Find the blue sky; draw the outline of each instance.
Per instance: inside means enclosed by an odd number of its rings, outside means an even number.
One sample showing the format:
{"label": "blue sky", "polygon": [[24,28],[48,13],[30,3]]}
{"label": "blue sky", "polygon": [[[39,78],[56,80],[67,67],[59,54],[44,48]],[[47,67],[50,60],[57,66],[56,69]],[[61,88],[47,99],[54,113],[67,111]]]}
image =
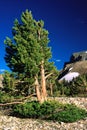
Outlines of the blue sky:
{"label": "blue sky", "polygon": [[20,19],[21,13],[27,9],[32,11],[33,16],[36,20],[40,20],[42,19],[45,23],[45,27],[49,32],[50,44],[48,45],[52,47],[52,59],[59,70],[63,68],[64,62],[69,61],[69,59],[72,53],[75,52],[87,50],[87,0],[1,0],[0,3],[0,73],[4,71],[2,70],[8,70],[8,68],[4,60],[5,52],[4,39],[5,41],[6,36],[12,37],[11,31],[12,33],[12,28],[15,18]]}

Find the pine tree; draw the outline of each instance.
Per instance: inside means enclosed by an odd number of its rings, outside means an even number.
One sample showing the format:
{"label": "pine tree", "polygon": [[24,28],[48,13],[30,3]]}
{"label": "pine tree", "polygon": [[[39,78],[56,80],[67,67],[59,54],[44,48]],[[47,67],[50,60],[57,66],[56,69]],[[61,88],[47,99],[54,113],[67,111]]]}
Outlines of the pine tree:
{"label": "pine tree", "polygon": [[42,20],[38,21],[37,21],[34,19],[33,18],[32,13],[27,10],[21,14],[21,22],[19,23],[20,22],[16,19],[14,23],[14,25],[12,29],[13,38],[11,39],[7,37],[5,41],[6,47],[6,51],[5,60],[7,64],[13,72],[17,72],[19,76],[21,73],[23,78],[24,79],[28,79],[30,85],[35,86],[36,90],[36,94],[39,102],[43,102],[47,99],[46,82],[46,78],[47,78],[53,74],[56,69],[51,61],[49,64],[49,60],[51,57],[51,51],[50,47],[48,47],[49,40],[48,36],[48,32],[45,28],[44,30],[44,23]]}
{"label": "pine tree", "polygon": [[5,71],[3,75],[3,86],[4,86],[2,90],[7,93],[12,93],[10,94],[14,93],[15,87],[15,79],[14,76],[16,75],[7,71]]}

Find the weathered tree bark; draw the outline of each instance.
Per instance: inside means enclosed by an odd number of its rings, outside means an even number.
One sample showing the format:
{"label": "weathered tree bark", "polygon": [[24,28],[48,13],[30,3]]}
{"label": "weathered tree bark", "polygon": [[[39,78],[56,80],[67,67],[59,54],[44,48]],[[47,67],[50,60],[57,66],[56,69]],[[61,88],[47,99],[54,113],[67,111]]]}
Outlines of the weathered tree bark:
{"label": "weathered tree bark", "polygon": [[[47,100],[47,96],[46,85],[45,70],[44,69],[44,60],[41,61],[41,67],[40,65],[41,69],[41,90],[40,92],[39,86],[39,82],[35,82],[37,83],[36,88],[37,97],[39,102],[42,103]],[[41,38],[41,30],[39,29],[37,33],[38,33],[38,40],[42,39]],[[41,49],[43,52],[42,46]],[[40,26],[40,25],[39,24],[39,26]],[[38,80],[37,79],[37,81],[38,81]]]}
{"label": "weathered tree bark", "polygon": [[42,87],[41,91],[41,95],[42,101],[40,102],[43,102],[47,100],[47,96],[46,85],[45,73],[44,66],[44,61],[42,61],[41,64],[41,87]]}
{"label": "weathered tree bark", "polygon": [[41,96],[40,87],[37,76],[35,76],[35,86],[37,98],[38,101],[41,102]]}
{"label": "weathered tree bark", "polygon": [[52,97],[53,95],[53,86],[51,82],[50,84],[50,93]]}

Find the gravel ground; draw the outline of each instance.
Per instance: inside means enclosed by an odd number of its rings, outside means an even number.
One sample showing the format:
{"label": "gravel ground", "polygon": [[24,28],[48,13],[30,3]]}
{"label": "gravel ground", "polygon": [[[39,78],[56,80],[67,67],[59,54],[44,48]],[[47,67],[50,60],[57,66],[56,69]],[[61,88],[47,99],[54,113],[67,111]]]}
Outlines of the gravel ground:
{"label": "gravel ground", "polygon": [[[52,122],[47,122],[43,120],[41,120],[35,119],[37,120],[31,119],[22,119],[10,116],[6,116],[2,114],[0,116],[0,130],[87,130],[87,118],[86,118],[83,120],[81,120],[77,122],[72,123],[56,122],[50,121]],[[77,105],[78,106],[87,110],[87,98],[69,98],[64,97],[60,98],[56,98],[54,99],[60,101],[58,102],[67,103],[72,103]]]}

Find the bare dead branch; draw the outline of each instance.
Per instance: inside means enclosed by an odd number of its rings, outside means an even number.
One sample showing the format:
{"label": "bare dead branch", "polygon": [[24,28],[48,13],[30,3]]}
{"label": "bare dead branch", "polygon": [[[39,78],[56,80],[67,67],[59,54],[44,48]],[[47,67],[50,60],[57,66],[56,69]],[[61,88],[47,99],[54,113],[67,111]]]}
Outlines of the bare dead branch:
{"label": "bare dead branch", "polygon": [[47,75],[46,74],[45,79],[46,79],[52,75],[54,73],[51,73]]}
{"label": "bare dead branch", "polygon": [[0,106],[7,106],[17,104],[23,104],[25,102],[12,102],[8,103],[4,103],[0,104]]}
{"label": "bare dead branch", "polygon": [[32,94],[26,97],[20,99],[16,99],[12,102],[6,103],[1,103],[0,106],[7,106],[17,104],[22,104],[26,102],[26,98],[27,99],[37,94],[34,94],[36,93]]}

